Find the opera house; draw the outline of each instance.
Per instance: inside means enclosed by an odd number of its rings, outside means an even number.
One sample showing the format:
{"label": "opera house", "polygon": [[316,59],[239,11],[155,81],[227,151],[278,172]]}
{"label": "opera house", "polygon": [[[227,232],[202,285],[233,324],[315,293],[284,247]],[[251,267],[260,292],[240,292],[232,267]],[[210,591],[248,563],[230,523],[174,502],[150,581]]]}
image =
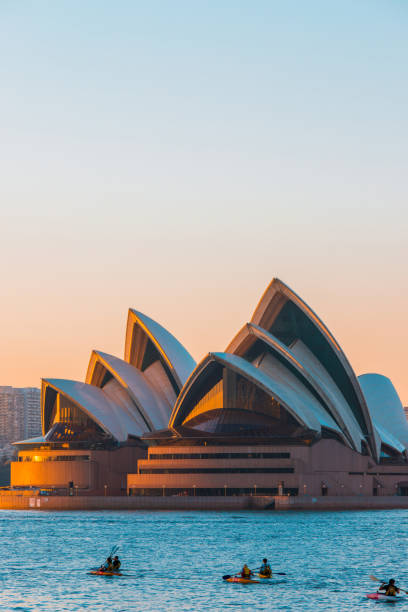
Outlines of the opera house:
{"label": "opera house", "polygon": [[98,351],[92,351],[85,382],[44,379],[42,385],[42,437],[18,442],[18,460],[12,464],[11,488],[34,487],[48,491],[85,495],[175,496],[241,496],[245,495],[292,496],[408,495],[408,425],[401,402],[390,380],[379,374],[367,374],[357,377],[340,346],[321,320],[302,299],[280,280],[274,279],[267,288],[252,316],[232,340],[224,352],[209,353],[198,365],[177,339],[155,321],[137,311],[128,310],[124,360]]}

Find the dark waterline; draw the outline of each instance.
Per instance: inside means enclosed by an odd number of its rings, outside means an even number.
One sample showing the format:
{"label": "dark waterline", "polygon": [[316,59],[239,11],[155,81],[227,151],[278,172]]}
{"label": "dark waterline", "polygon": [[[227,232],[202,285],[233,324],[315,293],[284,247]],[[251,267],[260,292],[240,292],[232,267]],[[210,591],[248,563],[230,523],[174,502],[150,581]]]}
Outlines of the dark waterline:
{"label": "dark waterline", "polygon": [[[116,612],[130,610],[162,611],[206,610],[345,610],[368,609],[380,604],[365,599],[363,594],[375,590],[375,584],[368,579],[369,573],[385,578],[394,577],[408,590],[407,548],[408,532],[408,510],[352,512],[124,512],[44,512],[0,511],[0,527],[5,563],[1,577],[0,604],[2,610],[38,611],[112,610]],[[275,584],[243,585],[223,583],[222,575],[236,572],[245,561],[254,568],[265,554],[270,559],[273,569],[288,573]],[[119,544],[124,571],[131,576],[110,578],[87,575],[87,571],[101,562],[113,544]],[[399,610],[408,609],[408,601],[396,604]]]}

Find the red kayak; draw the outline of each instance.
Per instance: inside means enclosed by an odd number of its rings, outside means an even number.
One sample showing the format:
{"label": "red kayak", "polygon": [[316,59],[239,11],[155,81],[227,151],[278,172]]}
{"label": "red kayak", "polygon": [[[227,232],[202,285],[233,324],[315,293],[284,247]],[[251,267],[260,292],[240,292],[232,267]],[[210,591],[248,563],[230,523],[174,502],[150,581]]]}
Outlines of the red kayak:
{"label": "red kayak", "polygon": [[373,600],[382,601],[387,601],[392,602],[406,600],[406,598],[402,596],[388,596],[384,594],[377,592],[373,593],[366,594],[366,597]]}
{"label": "red kayak", "polygon": [[123,576],[123,574],[119,572],[110,572],[106,571],[96,570],[97,571],[92,571],[88,572],[89,575],[93,575],[110,576]]}

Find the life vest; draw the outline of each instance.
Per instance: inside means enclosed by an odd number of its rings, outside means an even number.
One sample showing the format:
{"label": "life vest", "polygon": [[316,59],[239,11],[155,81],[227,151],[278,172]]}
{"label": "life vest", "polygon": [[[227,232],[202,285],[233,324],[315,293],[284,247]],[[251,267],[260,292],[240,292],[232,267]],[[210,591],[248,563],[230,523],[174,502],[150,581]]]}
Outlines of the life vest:
{"label": "life vest", "polygon": [[389,585],[386,590],[385,595],[388,596],[396,596],[397,594],[397,588],[393,585]]}
{"label": "life vest", "polygon": [[244,566],[241,573],[243,578],[249,578],[251,575],[251,571],[248,567]]}
{"label": "life vest", "polygon": [[271,576],[272,574],[271,568],[268,563],[267,565],[262,565],[260,569],[260,574],[263,576]]}

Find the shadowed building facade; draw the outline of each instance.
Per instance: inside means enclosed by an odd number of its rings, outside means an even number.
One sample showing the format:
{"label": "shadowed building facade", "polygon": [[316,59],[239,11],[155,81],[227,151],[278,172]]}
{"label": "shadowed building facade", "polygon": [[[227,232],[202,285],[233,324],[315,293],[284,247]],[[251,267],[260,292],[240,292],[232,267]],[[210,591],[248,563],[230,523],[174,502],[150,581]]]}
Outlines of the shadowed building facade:
{"label": "shadowed building facade", "polygon": [[280,280],[274,279],[267,288],[251,318],[238,332],[224,352],[211,352],[197,365],[181,343],[159,324],[140,312],[130,309],[128,315],[124,360],[95,349],[91,355],[85,382],[44,378],[41,393],[42,437],[18,442],[19,455],[11,470],[11,487],[33,487],[57,491],[71,490],[84,494],[151,496],[322,495],[408,495],[408,426],[400,400],[390,380],[378,374],[368,374],[357,377],[338,342],[322,321],[304,301]]}
{"label": "shadowed building facade", "polygon": [[195,363],[189,354],[171,334],[156,322],[135,310],[129,310],[126,338],[125,360],[96,350],[91,355],[85,382],[57,379],[43,379],[41,393],[42,437],[17,442],[19,450],[18,461],[11,465],[11,487],[32,487],[63,492],[69,488],[75,493],[97,495],[102,493],[113,495],[126,493],[126,477],[139,458],[146,456],[146,444],[140,439],[144,434],[166,426],[178,394]]}
{"label": "shadowed building facade", "polygon": [[357,495],[404,494],[408,492],[407,436],[408,428],[401,403],[391,382],[383,376],[372,374],[357,378],[340,346],[326,326],[304,301],[278,279],[274,279],[262,297],[250,321],[238,333],[223,353],[210,353],[198,364],[180,393],[166,430],[146,434],[143,438],[149,445],[149,459],[139,460],[137,473],[128,475],[128,491],[134,495],[241,495],[245,494],[284,495]]}

